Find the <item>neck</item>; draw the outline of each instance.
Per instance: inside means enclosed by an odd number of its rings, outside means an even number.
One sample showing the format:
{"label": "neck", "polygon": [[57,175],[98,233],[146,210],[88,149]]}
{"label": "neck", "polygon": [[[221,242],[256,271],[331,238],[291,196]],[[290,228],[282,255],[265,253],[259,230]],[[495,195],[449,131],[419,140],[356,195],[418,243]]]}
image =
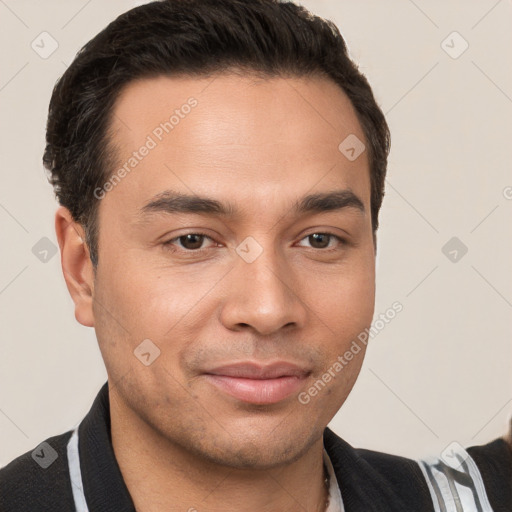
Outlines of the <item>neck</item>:
{"label": "neck", "polygon": [[328,495],[323,464],[323,438],[318,439],[300,458],[289,463],[267,469],[243,469],[218,465],[191,452],[159,434],[139,417],[123,408],[116,398],[111,397],[110,407],[111,421],[111,433],[113,449],[124,480],[138,512],[159,512],[165,510],[204,511],[209,510],[236,510],[242,512],[278,512],[296,510],[307,512],[324,512]]}

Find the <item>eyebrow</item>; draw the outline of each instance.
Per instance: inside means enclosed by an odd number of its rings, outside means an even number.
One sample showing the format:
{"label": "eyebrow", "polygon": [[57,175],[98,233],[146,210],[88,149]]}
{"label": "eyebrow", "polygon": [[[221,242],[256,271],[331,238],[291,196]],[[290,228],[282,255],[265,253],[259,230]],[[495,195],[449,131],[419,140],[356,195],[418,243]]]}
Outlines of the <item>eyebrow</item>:
{"label": "eyebrow", "polygon": [[[222,217],[234,217],[240,214],[234,203],[228,202],[224,203],[208,197],[185,194],[168,190],[154,196],[151,200],[140,209],[140,213],[143,217],[153,213],[173,214],[178,213],[192,213],[207,214]],[[330,211],[343,210],[348,208],[364,214],[366,210],[361,199],[350,190],[346,189],[307,195],[294,202],[291,209],[292,213],[299,215],[310,213],[318,213]]]}

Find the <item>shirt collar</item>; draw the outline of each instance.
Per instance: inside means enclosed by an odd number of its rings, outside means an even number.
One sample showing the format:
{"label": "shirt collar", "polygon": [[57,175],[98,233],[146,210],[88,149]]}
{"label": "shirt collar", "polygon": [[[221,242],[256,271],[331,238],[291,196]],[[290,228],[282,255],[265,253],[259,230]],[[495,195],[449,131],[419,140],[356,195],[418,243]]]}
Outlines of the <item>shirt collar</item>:
{"label": "shirt collar", "polygon": [[327,452],[324,447],[323,455],[324,463],[328,473],[329,483],[329,503],[327,508],[325,512],[343,512],[345,511],[342,498],[341,493],[334,470],[332,465],[331,460]]}
{"label": "shirt collar", "polygon": [[78,449],[83,487],[89,509],[93,511],[126,512],[136,512],[134,505],[123,478],[114,453],[111,440],[111,430],[108,385],[108,380],[102,387],[95,399],[89,412],[78,427]]}

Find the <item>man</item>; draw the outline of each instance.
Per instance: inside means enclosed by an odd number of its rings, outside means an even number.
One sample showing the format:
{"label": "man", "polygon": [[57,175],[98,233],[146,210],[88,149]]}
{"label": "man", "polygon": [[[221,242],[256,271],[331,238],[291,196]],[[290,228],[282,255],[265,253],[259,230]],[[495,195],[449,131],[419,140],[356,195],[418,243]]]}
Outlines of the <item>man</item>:
{"label": "man", "polygon": [[366,348],[359,335],[371,325],[374,309],[376,236],[389,148],[389,130],[367,82],[347,56],[344,42],[336,27],[293,4],[267,0],[165,0],[136,8],[122,15],[85,46],[57,84],[51,100],[44,160],[60,203],[55,222],[64,276],[80,323],[94,328],[109,377],[86,417],[75,430],[51,438],[0,470],[0,510],[155,511],[385,511],[512,510],[512,451],[504,438],[467,450],[454,449],[451,464],[440,460],[416,461],[352,447],[325,427],[347,398],[359,374]]}

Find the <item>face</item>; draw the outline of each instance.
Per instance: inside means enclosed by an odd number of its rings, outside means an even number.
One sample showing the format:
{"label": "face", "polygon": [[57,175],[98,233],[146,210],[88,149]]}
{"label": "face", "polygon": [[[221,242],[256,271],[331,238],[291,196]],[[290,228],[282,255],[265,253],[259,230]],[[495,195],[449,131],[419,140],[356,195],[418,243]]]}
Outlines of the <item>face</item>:
{"label": "face", "polygon": [[264,80],[223,74],[210,79],[161,77],[132,82],[122,91],[115,105],[111,134],[119,163],[113,176],[97,194],[99,201],[99,263],[93,287],[92,317],[96,333],[119,410],[136,417],[170,444],[204,459],[229,466],[266,468],[299,458],[322,436],[322,431],[346,399],[360,371],[365,347],[340,369],[335,364],[372,320],[374,301],[374,250],[370,212],[369,162],[365,151],[354,160],[354,151],[340,151],[339,146],[347,137],[365,138],[349,100],[335,84],[323,78],[275,78]]}

